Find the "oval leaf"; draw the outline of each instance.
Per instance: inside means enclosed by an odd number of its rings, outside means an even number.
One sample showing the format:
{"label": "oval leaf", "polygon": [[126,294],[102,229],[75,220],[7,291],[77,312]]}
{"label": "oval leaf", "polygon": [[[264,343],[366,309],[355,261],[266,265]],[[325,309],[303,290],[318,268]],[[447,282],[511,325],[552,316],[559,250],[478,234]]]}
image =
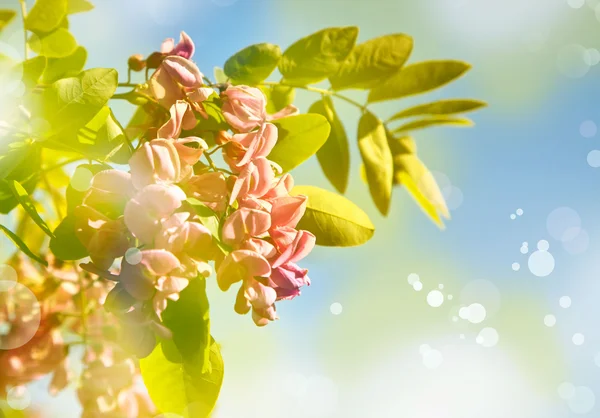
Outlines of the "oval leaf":
{"label": "oval leaf", "polygon": [[357,27],[340,27],[326,28],[299,40],[290,46],[284,53],[279,68],[285,80],[302,85],[317,82],[325,79],[329,76],[336,74],[342,64],[351,52],[355,44],[359,31]]}
{"label": "oval leaf", "polygon": [[51,237],[55,237],[53,233],[45,222],[38,213],[34,203],[25,189],[18,181],[14,180],[9,180],[8,184],[15,197],[31,218],[40,228],[46,234]]}
{"label": "oval leaf", "polygon": [[64,261],[74,260],[78,260],[89,255],[86,249],[75,234],[75,215],[69,214],[63,220],[55,230],[54,233],[55,237],[50,240],[50,249],[57,258]]}
{"label": "oval leaf", "polygon": [[21,69],[23,74],[22,79],[23,82],[27,88],[32,88],[36,86],[40,77],[44,71],[47,65],[47,61],[46,57],[42,56],[37,56],[30,59],[24,61],[16,66]]}
{"label": "oval leaf", "polygon": [[33,253],[21,239],[14,233],[6,227],[0,223],[0,228],[11,241],[24,253],[29,257],[34,260],[44,265],[44,266],[48,266],[47,261]]}
{"label": "oval leaf", "polygon": [[393,34],[372,39],[356,46],[335,75],[329,78],[333,89],[338,90],[353,88],[362,89],[369,89],[378,85],[396,73],[404,64],[411,54],[414,42],[410,36],[402,34]]}
{"label": "oval leaf", "polygon": [[267,43],[262,43],[249,46],[241,50],[228,59],[224,66],[224,73],[237,84],[258,84],[267,78],[277,66],[281,57],[281,50],[279,46]]}
{"label": "oval leaf", "polygon": [[77,42],[71,33],[66,28],[58,28],[52,32],[38,36],[34,34],[29,40],[28,43],[32,50],[39,55],[45,56],[49,58],[59,58],[66,57],[74,53],[77,47]]}
{"label": "oval leaf", "polygon": [[424,115],[449,115],[473,111],[482,107],[486,106],[486,103],[478,100],[468,99],[445,99],[419,105],[406,109],[395,114],[387,120],[389,122],[409,117]]}
{"label": "oval leaf", "polygon": [[445,126],[466,127],[473,126],[473,122],[467,118],[456,118],[444,116],[438,116],[436,117],[416,120],[405,124],[397,128],[392,132],[397,133],[402,133],[438,126]]}
{"label": "oval leaf", "polygon": [[45,84],[51,84],[58,80],[63,78],[76,76],[81,72],[87,59],[87,50],[79,45],[71,55],[61,58],[49,58],[44,72],[42,76],[42,82]]}
{"label": "oval leaf", "polygon": [[346,190],[348,182],[350,166],[350,156],[347,136],[344,128],[334,108],[333,102],[330,97],[324,97],[323,99],[315,103],[310,107],[309,112],[323,115],[327,119],[331,126],[331,131],[327,140],[317,153],[317,157],[320,165],[325,175],[330,182],[340,193],[344,194]]}
{"label": "oval leaf", "polygon": [[278,127],[278,140],[275,146],[269,155],[268,158],[281,166],[286,173],[296,167],[316,153],[323,145],[326,141],[330,132],[330,126],[327,120],[324,116],[315,114],[303,114],[280,119],[273,122]]}
{"label": "oval leaf", "polygon": [[352,202],[344,197],[320,188],[312,186],[296,186],[291,190],[291,195],[303,195],[308,197],[306,212],[298,225],[298,229],[310,231],[315,235],[317,245],[328,246],[345,247],[362,245],[373,236],[375,229],[367,214]]}
{"label": "oval leaf", "polygon": [[92,4],[87,0],[67,0],[67,14],[73,14],[90,11],[90,10],[94,9],[94,5]]}
{"label": "oval leaf", "polygon": [[295,98],[295,88],[290,86],[282,85],[274,85],[270,86],[262,86],[261,89],[265,95],[267,99],[267,113],[274,114],[279,111],[291,104],[292,104]]}
{"label": "oval leaf", "polygon": [[469,64],[461,61],[449,60],[433,60],[416,63],[405,67],[391,78],[377,87],[373,88],[369,94],[368,101],[373,102],[396,99],[426,92],[436,89],[445,85],[458,78],[471,68]]}
{"label": "oval leaf", "polygon": [[0,31],[1,31],[13,20],[17,13],[13,10],[7,9],[0,9]]}
{"label": "oval leaf", "polygon": [[387,141],[386,132],[382,121],[370,112],[366,112],[361,118],[359,122],[358,133],[358,144],[362,160],[365,166],[365,170],[371,196],[377,208],[384,216],[388,214],[391,199],[393,178],[393,161],[391,152]]}
{"label": "oval leaf", "polygon": [[207,418],[214,408],[221,388],[224,372],[224,365],[218,345],[213,341],[210,348],[211,371],[203,374],[200,367],[168,361],[160,344],[159,344],[149,356],[140,360],[141,373],[146,387],[153,402],[162,413],[170,413],[184,415],[184,410],[188,412],[186,416],[197,418]]}
{"label": "oval leaf", "polygon": [[27,16],[25,20],[25,28],[33,32],[50,32],[58,27],[62,23],[67,11],[67,0],[37,0]]}
{"label": "oval leaf", "polygon": [[213,72],[214,77],[216,83],[225,83],[229,80],[223,69],[219,67],[214,67]]}

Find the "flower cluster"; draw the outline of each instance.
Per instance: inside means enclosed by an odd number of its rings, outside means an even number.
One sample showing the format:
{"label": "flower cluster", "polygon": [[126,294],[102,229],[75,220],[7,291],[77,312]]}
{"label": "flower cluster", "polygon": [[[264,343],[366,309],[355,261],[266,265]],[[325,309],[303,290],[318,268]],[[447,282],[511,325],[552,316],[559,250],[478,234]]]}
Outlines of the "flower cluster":
{"label": "flower cluster", "polygon": [[[129,160],[129,172],[113,169],[97,172],[81,205],[75,209],[75,232],[89,253],[91,262],[81,266],[88,271],[117,283],[106,298],[105,308],[118,316],[131,339],[136,341],[134,349],[139,356],[148,355],[156,345],[158,338],[170,338],[171,331],[162,324],[162,315],[170,301],[177,301],[189,282],[199,276],[209,277],[211,270],[209,262],[214,261],[219,286],[223,291],[236,283],[241,283],[235,303],[235,311],[243,315],[251,310],[254,322],[261,327],[276,318],[275,301],[297,297],[302,286],[310,283],[306,270],[295,264],[311,251],[316,239],[310,232],[295,229],[306,208],[307,197],[290,195],[294,179],[267,158],[278,139],[277,127],[269,121],[298,112],[294,106],[288,106],[273,116],[266,112],[266,96],[259,89],[246,86],[228,86],[219,93],[204,84],[202,73],[190,59],[195,51],[190,37],[182,33],[179,45],[168,39],[163,45],[157,70],[143,88],[145,93],[168,110],[170,118],[148,132],[156,132],[155,137],[142,139]],[[199,161],[209,150],[208,144],[200,137],[188,134],[207,114],[204,103],[208,98],[218,98],[222,104],[221,111],[231,130],[214,132],[221,140],[211,153],[220,148],[228,169],[218,168],[207,154],[207,166]],[[219,227],[212,231],[196,213],[190,197],[206,207]]]}

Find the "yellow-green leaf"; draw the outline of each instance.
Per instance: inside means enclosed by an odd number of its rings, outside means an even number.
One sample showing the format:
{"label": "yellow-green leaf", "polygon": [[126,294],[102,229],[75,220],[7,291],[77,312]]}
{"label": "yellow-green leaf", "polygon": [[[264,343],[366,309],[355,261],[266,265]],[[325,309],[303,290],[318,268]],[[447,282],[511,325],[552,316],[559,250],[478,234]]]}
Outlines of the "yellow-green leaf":
{"label": "yellow-green leaf", "polygon": [[387,120],[389,122],[410,117],[424,115],[447,115],[470,112],[480,108],[486,106],[486,103],[478,100],[468,99],[445,99],[419,105],[406,109],[395,114]]}
{"label": "yellow-green leaf", "polygon": [[53,254],[59,259],[64,261],[77,260],[87,257],[89,255],[87,250],[79,240],[75,232],[75,218],[73,214],[68,214],[54,231],[54,236],[50,241],[49,247]]}
{"label": "yellow-green leaf", "polygon": [[347,136],[344,128],[334,108],[333,102],[330,97],[325,97],[321,100],[316,102],[310,107],[309,112],[323,115],[328,121],[331,126],[331,130],[327,140],[317,153],[317,158],[322,169],[325,175],[330,182],[340,193],[344,194],[346,190],[348,182],[350,166],[350,156]]}
{"label": "yellow-green leaf", "polygon": [[0,31],[1,31],[13,20],[17,13],[13,10],[7,9],[0,9]]}
{"label": "yellow-green leaf", "polygon": [[22,69],[22,80],[26,87],[30,89],[37,85],[40,77],[45,70],[47,61],[46,57],[42,56],[37,56],[32,58],[28,59],[17,65],[17,69],[18,68]]}
{"label": "yellow-green leaf", "polygon": [[48,266],[47,261],[32,252],[22,240],[14,233],[6,227],[0,223],[0,228],[11,241],[25,254],[32,259],[37,261],[43,265]]}
{"label": "yellow-green leaf", "polygon": [[451,218],[442,193],[435,179],[432,174],[425,166],[415,154],[406,153],[394,156],[395,173],[394,177],[397,184],[403,185],[421,208],[438,226],[443,227],[442,217],[449,219]]}
{"label": "yellow-green leaf", "polygon": [[72,14],[90,11],[90,10],[94,9],[94,5],[87,0],[67,0],[67,14]]}
{"label": "yellow-green leaf", "polygon": [[403,34],[392,34],[369,40],[356,46],[342,65],[337,74],[329,77],[333,90],[339,90],[352,88],[361,89],[369,89],[379,85],[398,71],[404,64],[412,52],[413,41],[410,36]]}
{"label": "yellow-green leaf", "polygon": [[224,66],[224,73],[236,84],[249,84],[254,85],[259,83],[266,79],[273,71],[277,66],[281,57],[281,50],[279,46],[267,43],[262,43],[249,46],[239,51],[227,60]]}
{"label": "yellow-green leaf", "polygon": [[159,344],[149,356],[140,360],[141,373],[146,387],[153,402],[160,412],[176,414],[197,418],[205,418],[209,417],[216,403],[223,380],[224,366],[222,357],[218,345],[213,341],[210,348],[210,355],[211,371],[203,374],[200,365],[191,365],[187,363],[179,363],[171,362],[165,355],[162,348]]}
{"label": "yellow-green leaf", "polygon": [[42,82],[46,84],[51,84],[58,80],[63,78],[75,76],[80,73],[84,66],[87,59],[87,52],[84,47],[78,46],[73,53],[68,56],[61,58],[49,58],[47,64],[46,68],[42,76]]}
{"label": "yellow-green leaf", "polygon": [[369,103],[381,101],[396,99],[408,96],[427,92],[443,86],[458,78],[471,68],[470,64],[461,61],[451,60],[430,60],[416,63],[406,66],[385,82],[372,89],[368,97]]}
{"label": "yellow-green leaf", "polygon": [[317,152],[323,145],[326,141],[330,132],[330,126],[327,120],[324,116],[316,114],[301,114],[280,119],[273,122],[278,127],[278,140],[268,157],[270,161],[273,161],[280,165],[284,172],[290,171],[305,161]]}
{"label": "yellow-green leaf", "polygon": [[266,86],[262,86],[261,89],[265,95],[267,99],[267,111],[269,114],[273,114],[279,111],[289,105],[292,104],[295,98],[295,88],[289,86],[277,84],[277,85]]}
{"label": "yellow-green leaf", "polygon": [[321,30],[297,41],[284,52],[279,68],[284,79],[295,84],[303,85],[320,81],[332,75],[336,74],[342,64],[351,52],[355,44],[359,31],[357,27],[334,27]]}
{"label": "yellow-green leaf", "polygon": [[441,115],[434,117],[412,121],[402,125],[393,131],[395,133],[404,133],[431,127],[442,126],[467,127],[473,126],[473,122],[467,118],[450,117]]}
{"label": "yellow-green leaf", "polygon": [[316,245],[342,247],[357,246],[365,243],[373,236],[375,229],[371,221],[365,212],[349,200],[342,196],[314,186],[296,186],[291,190],[291,195],[303,195],[308,197],[306,212],[298,225],[298,229],[307,230],[316,235]]}
{"label": "yellow-green leaf", "polygon": [[362,160],[364,164],[370,192],[372,198],[377,208],[384,216],[388,214],[392,193],[393,171],[393,164],[392,155],[387,141],[386,132],[382,121],[370,112],[366,112],[361,118],[359,122],[358,133],[358,144]]}
{"label": "yellow-green leaf", "polygon": [[215,66],[213,70],[214,77],[216,83],[225,83],[229,80],[223,69]]}
{"label": "yellow-green leaf", "polygon": [[31,218],[40,228],[40,229],[50,237],[54,237],[53,233],[46,223],[41,217],[37,211],[34,203],[25,189],[18,181],[14,180],[9,180],[8,184],[13,194],[20,204]]}
{"label": "yellow-green leaf", "polygon": [[32,35],[28,42],[32,50],[39,55],[45,56],[49,58],[59,58],[66,57],[74,53],[77,47],[77,42],[71,33],[66,28],[58,28],[52,32],[40,35]]}
{"label": "yellow-green leaf", "polygon": [[37,0],[27,16],[25,23],[25,28],[33,32],[38,32],[45,33],[50,32],[58,27],[61,23],[66,15],[67,9],[67,0]]}

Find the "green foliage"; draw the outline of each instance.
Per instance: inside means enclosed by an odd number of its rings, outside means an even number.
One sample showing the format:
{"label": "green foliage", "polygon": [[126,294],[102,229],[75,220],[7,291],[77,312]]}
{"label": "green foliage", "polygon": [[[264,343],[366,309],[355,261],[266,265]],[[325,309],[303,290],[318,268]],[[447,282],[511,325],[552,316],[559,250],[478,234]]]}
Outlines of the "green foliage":
{"label": "green foliage", "polygon": [[200,133],[204,131],[211,131],[228,130],[229,126],[223,115],[221,110],[222,102],[219,96],[215,94],[213,94],[206,100],[201,103],[208,117],[207,119],[200,117],[198,118],[198,122],[193,131],[186,133],[192,135],[202,136]]}
{"label": "green foliage", "polygon": [[269,155],[269,159],[275,162],[281,166],[284,172],[290,171],[305,161],[317,152],[327,140],[330,130],[329,124],[324,116],[316,114],[304,114],[284,118],[273,122],[278,127],[278,140],[275,146]]}
{"label": "green foliage", "polygon": [[404,68],[389,79],[371,90],[368,99],[370,103],[401,98],[430,91],[436,89],[445,85],[459,77],[472,67],[465,62],[452,60],[432,60],[412,64]]}
{"label": "green foliage", "polygon": [[41,217],[38,212],[33,201],[25,189],[17,180],[11,180],[7,181],[8,185],[16,199],[35,223],[39,226],[41,230],[49,236],[54,238],[54,235],[46,223]]}
{"label": "green foliage", "polygon": [[0,229],[22,252],[32,259],[46,266],[48,265],[47,261],[32,252],[22,240],[13,232],[6,227],[0,223]]}
{"label": "green foliage", "polygon": [[76,132],[88,123],[106,104],[117,88],[117,72],[113,69],[96,68],[84,71],[76,77],[72,77],[59,80],[44,90],[39,103],[41,115],[50,125],[50,131],[45,135],[49,137],[60,134],[65,135]]}
{"label": "green foliage", "polygon": [[266,79],[273,71],[277,66],[281,57],[281,50],[279,46],[267,43],[262,43],[249,46],[241,50],[228,59],[224,66],[224,72],[228,78],[232,80],[234,84],[247,84],[254,85],[259,83]]}
{"label": "green foliage", "polygon": [[155,405],[161,412],[178,414],[193,418],[208,418],[214,408],[221,388],[224,372],[224,365],[218,345],[212,340],[210,348],[210,355],[211,371],[204,374],[199,366],[172,362],[166,357],[161,346],[157,346],[149,356],[140,360],[140,366],[145,385]]}
{"label": "green foliage", "polygon": [[59,27],[66,15],[67,11],[67,0],[37,0],[28,15],[25,21],[25,28],[33,32],[40,33],[48,33]]}
{"label": "green foliage", "polygon": [[29,46],[35,53],[51,58],[59,58],[66,57],[74,53],[77,47],[77,42],[71,33],[66,28],[59,28],[49,33],[38,35],[35,34],[31,36],[28,42]]}
{"label": "green foliage", "polygon": [[395,114],[386,121],[390,122],[404,118],[425,115],[449,115],[470,112],[486,106],[486,103],[478,100],[468,99],[445,99],[419,105],[406,109]]}
{"label": "green foliage", "polygon": [[316,102],[310,107],[309,112],[323,115],[327,120],[331,127],[330,133],[327,140],[317,153],[318,160],[325,175],[332,185],[341,193],[345,193],[348,182],[350,166],[350,157],[348,139],[344,128],[334,108],[334,104],[330,97],[326,96],[321,100]]}
{"label": "green foliage", "polygon": [[78,46],[72,54],[62,58],[49,58],[47,64],[46,68],[42,76],[42,82],[45,84],[51,84],[60,79],[78,75],[82,70],[87,59],[87,52],[84,47]]}
{"label": "green foliage", "polygon": [[39,169],[41,161],[41,155],[40,148],[28,141],[4,144],[0,148],[0,179],[5,179],[7,182],[0,182],[0,213],[8,213],[19,204],[8,184],[9,181],[16,180],[23,186],[28,193],[32,193],[39,179]]}
{"label": "green foliage", "polygon": [[262,86],[261,89],[265,95],[267,99],[267,111],[269,114],[273,114],[279,111],[289,105],[292,104],[295,98],[296,89],[294,87],[282,85],[270,85],[268,86]]}
{"label": "green foliage", "polygon": [[78,260],[88,256],[87,250],[79,240],[75,233],[75,216],[69,213],[62,221],[54,231],[54,237],[50,241],[50,249],[57,258],[64,261],[74,260]]}
{"label": "green foliage", "polygon": [[306,211],[297,228],[312,232],[316,237],[316,245],[342,247],[357,246],[365,243],[373,236],[375,228],[367,215],[357,206],[349,200],[342,196],[313,186],[295,186],[291,192],[292,195],[306,195],[308,199]]}
{"label": "green foliage", "polygon": [[67,9],[66,14],[72,14],[90,11],[90,10],[94,9],[94,5],[87,0],[67,0]]}
{"label": "green foliage", "polygon": [[351,52],[355,44],[359,31],[357,27],[334,27],[324,29],[303,38],[291,45],[284,53],[280,63],[279,69],[285,80],[294,84],[304,85],[310,83],[318,82],[337,73],[340,67]]}
{"label": "green foliage", "polygon": [[223,68],[214,66],[213,73],[215,80],[216,83],[226,83],[228,80],[228,78],[223,69]]}
{"label": "green foliage", "polygon": [[467,127],[473,126],[473,122],[467,118],[463,118],[451,117],[443,115],[412,121],[402,125],[392,131],[395,133],[402,133],[438,126],[444,126]]}
{"label": "green foliage", "polygon": [[4,9],[0,9],[0,31],[1,31],[9,24],[10,24],[16,15],[16,13],[14,10]]}
{"label": "green foliage", "polygon": [[201,222],[211,233],[218,247],[225,253],[231,252],[231,248],[222,242],[220,232],[220,222],[217,214],[210,208],[203,203],[194,198],[188,198],[187,203],[191,205]]}
{"label": "green foliage", "polygon": [[369,89],[379,85],[400,70],[411,54],[413,46],[413,41],[411,37],[403,34],[392,34],[369,40],[356,46],[343,64],[337,74],[329,78],[333,89],[337,91],[350,88],[363,89]]}
{"label": "green foliage", "polygon": [[47,61],[46,57],[42,56],[37,56],[30,59],[24,61],[18,64],[17,68],[21,69],[23,74],[22,79],[23,83],[25,84],[26,88],[30,89],[36,86],[40,77],[45,70]]}
{"label": "green foliage", "polygon": [[386,216],[389,210],[392,192],[393,170],[393,164],[392,155],[388,145],[385,128],[381,120],[371,113],[367,112],[360,118],[358,129],[358,144],[362,160],[365,166],[366,175],[371,196],[380,213]]}

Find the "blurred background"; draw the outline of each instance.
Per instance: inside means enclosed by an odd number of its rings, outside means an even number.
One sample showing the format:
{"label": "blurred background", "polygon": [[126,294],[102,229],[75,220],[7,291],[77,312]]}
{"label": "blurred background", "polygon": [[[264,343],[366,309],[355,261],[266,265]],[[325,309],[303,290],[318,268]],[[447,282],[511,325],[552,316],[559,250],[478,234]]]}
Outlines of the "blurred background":
{"label": "blurred background", "polygon": [[[253,43],[270,42],[285,48],[299,38],[328,26],[359,25],[359,41],[390,33],[406,33],[415,37],[413,60],[452,58],[471,62],[474,68],[456,83],[427,95],[373,106],[385,118],[404,107],[438,98],[473,98],[487,101],[490,107],[471,115],[477,126],[465,130],[442,128],[415,134],[421,157],[438,179],[450,206],[453,218],[442,232],[419,210],[405,190],[397,189],[388,219],[378,215],[359,176],[359,158],[355,143],[358,111],[342,102],[335,102],[351,140],[353,169],[348,196],[366,210],[378,229],[368,245],[351,249],[317,248],[302,264],[309,269],[312,283],[297,300],[277,304],[280,320],[261,329],[233,312],[234,293],[220,293],[213,281],[209,282],[213,336],[221,343],[226,366],[225,380],[215,418],[277,418],[286,417],[535,418],[600,417],[600,176],[600,12],[600,0],[190,0],[95,0],[96,11],[72,17],[71,30],[89,53],[88,67],[115,67],[125,79],[127,57],[135,53],[147,54],[159,48],[163,39],[185,30],[197,44],[195,60],[207,76],[237,50]],[[74,389],[50,398],[46,379],[30,386],[31,402],[52,417],[78,416]],[[331,189],[313,158],[294,172],[297,184],[309,183]],[[2,42],[22,51],[22,29],[15,23],[4,33]],[[299,91],[296,102],[303,112],[319,97]],[[117,116],[126,121],[133,109],[116,102]],[[18,7],[17,0],[0,0],[0,7]]]}

